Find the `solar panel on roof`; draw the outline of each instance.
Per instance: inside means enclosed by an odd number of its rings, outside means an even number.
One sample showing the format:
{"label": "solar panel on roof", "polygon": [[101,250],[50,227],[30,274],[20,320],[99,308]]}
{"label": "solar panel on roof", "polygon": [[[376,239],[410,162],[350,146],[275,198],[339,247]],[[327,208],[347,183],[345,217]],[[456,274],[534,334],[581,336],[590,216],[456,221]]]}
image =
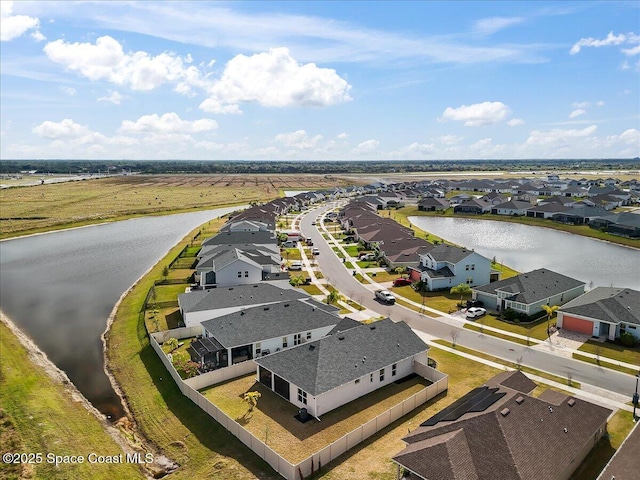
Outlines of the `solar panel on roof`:
{"label": "solar panel on roof", "polygon": [[455,421],[465,414],[471,412],[480,412],[485,410],[501,398],[507,394],[504,392],[498,392],[499,388],[491,388],[484,386],[474,389],[456,401],[421,424],[420,426],[433,426],[442,421]]}

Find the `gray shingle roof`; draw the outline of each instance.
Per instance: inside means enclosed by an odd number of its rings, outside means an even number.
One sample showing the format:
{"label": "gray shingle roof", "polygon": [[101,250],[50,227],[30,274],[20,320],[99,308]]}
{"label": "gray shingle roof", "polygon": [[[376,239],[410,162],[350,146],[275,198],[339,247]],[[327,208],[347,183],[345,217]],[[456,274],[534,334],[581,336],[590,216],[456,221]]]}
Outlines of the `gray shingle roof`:
{"label": "gray shingle roof", "polygon": [[191,312],[225,308],[247,305],[253,305],[279,302],[285,300],[293,300],[303,298],[309,298],[307,294],[292,288],[281,288],[265,282],[258,284],[241,285],[230,287],[223,287],[207,290],[198,290],[178,295],[180,305],[185,312]]}
{"label": "gray shingle roof", "polygon": [[439,244],[434,247],[429,254],[438,262],[444,261],[449,262],[455,264],[475,252],[469,250],[452,245],[446,244]]}
{"label": "gray shingle roof", "polygon": [[598,287],[567,303],[559,309],[560,311],[584,316],[616,324],[622,322],[634,324],[640,324],[640,291],[635,290],[610,287]]}
{"label": "gray shingle roof", "polygon": [[276,338],[300,333],[327,326],[337,325],[340,320],[338,316],[322,309],[316,304],[309,303],[303,299],[299,299],[262,306],[257,306],[202,322],[203,328],[220,343],[228,348],[244,345],[272,338]]}
{"label": "gray shingle roof", "polygon": [[274,244],[278,242],[273,232],[267,231],[258,231],[252,232],[238,231],[236,232],[222,232],[205,240],[201,245],[204,246],[222,244],[244,244],[248,243],[259,244]]}
{"label": "gray shingle roof", "polygon": [[517,295],[512,300],[526,304],[531,304],[578,287],[586,283],[555,272],[542,268],[518,275],[504,280],[473,288],[473,290],[492,294],[496,295],[498,290]]}
{"label": "gray shingle roof", "polygon": [[[436,479],[476,478],[483,479],[537,480],[548,480],[560,478],[567,469],[578,467],[576,459],[584,445],[596,435],[600,426],[607,420],[611,410],[589,402],[573,398],[572,406],[567,397],[553,406],[543,399],[530,396],[502,386],[507,395],[483,412],[469,412],[456,421],[441,422],[433,426],[417,428],[403,439],[410,445],[393,458],[399,463],[404,465],[425,478]],[[432,462],[436,454],[445,455],[447,461]],[[449,472],[466,472],[461,476],[453,475]],[[466,449],[455,442],[466,444]]]}
{"label": "gray shingle roof", "polygon": [[280,352],[256,359],[257,363],[314,396],[324,393],[421,352],[426,352],[429,347],[403,322],[395,323],[388,318],[371,324],[364,324],[327,337]]}

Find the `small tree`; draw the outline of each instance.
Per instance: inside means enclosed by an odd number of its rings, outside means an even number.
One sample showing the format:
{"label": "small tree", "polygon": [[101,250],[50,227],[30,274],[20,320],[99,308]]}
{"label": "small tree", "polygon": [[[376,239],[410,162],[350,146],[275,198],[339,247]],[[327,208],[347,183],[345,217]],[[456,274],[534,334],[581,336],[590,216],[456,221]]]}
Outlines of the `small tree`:
{"label": "small tree", "polygon": [[187,378],[191,378],[199,374],[199,364],[190,360],[189,360],[182,366],[182,370],[183,370]]}
{"label": "small tree", "polygon": [[252,412],[255,406],[256,408],[258,401],[258,400],[261,396],[261,393],[257,391],[251,391],[253,392],[248,392],[244,394],[243,399],[248,405],[248,412]]}
{"label": "small tree", "polygon": [[542,307],[545,311],[547,314],[547,331],[549,341],[550,339],[550,320],[554,313],[558,310],[559,306],[557,305],[552,306],[546,305],[542,305]]}
{"label": "small tree", "polygon": [[465,284],[460,284],[451,288],[450,291],[451,294],[460,294],[460,303],[462,304],[463,297],[466,295],[470,295],[471,293],[471,288],[468,284],[464,283]]}
{"label": "small tree", "polygon": [[172,337],[165,341],[164,344],[166,346],[170,349],[170,353],[171,352],[177,348],[178,348],[178,341],[176,338]]}
{"label": "small tree", "polygon": [[162,273],[163,279],[164,277],[165,281],[169,273],[169,267],[170,266],[166,265],[163,268]]}
{"label": "small tree", "polygon": [[301,275],[296,275],[292,277],[289,282],[292,286],[297,287],[304,283],[305,279],[306,278]]}
{"label": "small tree", "polygon": [[341,296],[339,292],[334,289],[329,292],[329,293],[326,298],[327,305],[328,304],[334,304],[340,301]]}
{"label": "small tree", "polygon": [[457,339],[459,338],[460,332],[458,329],[451,329],[450,334],[450,335],[452,342],[452,347],[455,348],[457,343]]}

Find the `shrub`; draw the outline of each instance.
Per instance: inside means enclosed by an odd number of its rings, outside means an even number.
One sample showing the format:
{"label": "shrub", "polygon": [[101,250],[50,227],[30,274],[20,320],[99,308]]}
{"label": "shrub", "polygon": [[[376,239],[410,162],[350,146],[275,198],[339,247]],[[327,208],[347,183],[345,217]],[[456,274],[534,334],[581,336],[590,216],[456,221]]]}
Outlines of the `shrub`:
{"label": "shrub", "polygon": [[628,347],[632,347],[634,346],[636,341],[634,336],[631,333],[627,332],[623,332],[620,336],[620,341],[623,346]]}
{"label": "shrub", "polygon": [[526,322],[530,319],[525,313],[521,312],[508,308],[502,312],[502,317],[507,321],[518,323],[522,321]]}

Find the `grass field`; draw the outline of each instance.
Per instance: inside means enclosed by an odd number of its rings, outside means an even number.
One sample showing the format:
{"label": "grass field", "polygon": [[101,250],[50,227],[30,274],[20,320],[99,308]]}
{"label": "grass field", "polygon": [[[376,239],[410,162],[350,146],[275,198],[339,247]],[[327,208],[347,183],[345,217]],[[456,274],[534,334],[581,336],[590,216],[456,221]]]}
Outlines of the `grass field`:
{"label": "grass field", "polygon": [[279,196],[279,190],[293,188],[310,190],[347,184],[342,180],[335,178],[329,180],[320,175],[303,175],[297,176],[275,175],[141,175],[137,176],[123,176],[63,183],[3,189],[0,199],[2,227],[0,234],[1,238],[116,220],[142,215],[187,211],[239,204],[268,201]]}
{"label": "grass field", "polygon": [[608,342],[603,343],[589,340],[581,346],[579,350],[594,354],[600,353],[601,356],[636,365],[640,365],[640,347],[625,347]]}
{"label": "grass field", "polygon": [[[81,403],[74,401],[63,385],[54,381],[37,365],[32,362],[26,350],[5,324],[0,321],[0,350],[2,357],[0,364],[0,448],[2,454],[9,452],[50,453],[57,455],[82,455],[85,459],[92,452],[101,455],[116,455],[122,453],[121,449],[105,430],[99,420],[85,409]],[[19,465],[0,463],[0,478],[87,479],[146,478],[136,466],[129,464],[94,465],[89,463],[58,466],[44,461],[40,464],[25,465],[24,469]]]}

